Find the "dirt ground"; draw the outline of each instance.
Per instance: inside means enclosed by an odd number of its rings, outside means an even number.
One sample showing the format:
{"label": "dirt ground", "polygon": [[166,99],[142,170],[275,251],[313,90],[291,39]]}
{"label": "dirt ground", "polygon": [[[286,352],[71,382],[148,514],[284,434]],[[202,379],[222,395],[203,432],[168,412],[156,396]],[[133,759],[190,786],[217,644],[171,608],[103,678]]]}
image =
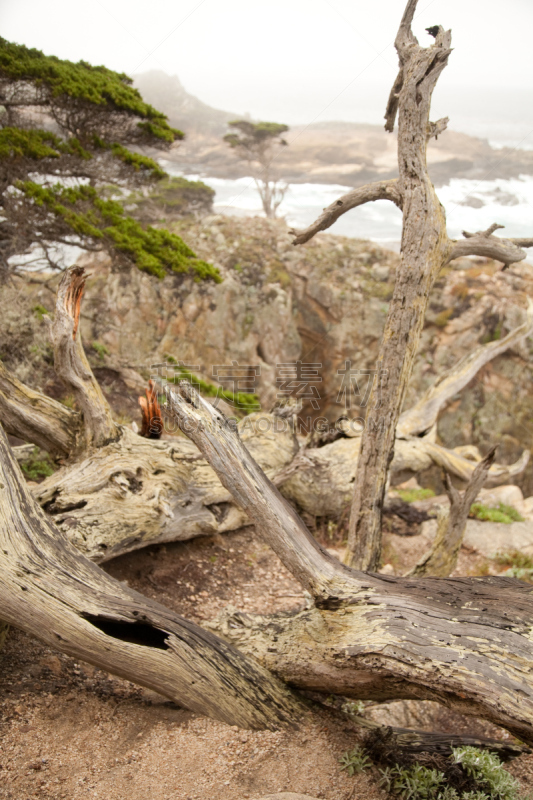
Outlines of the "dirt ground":
{"label": "dirt ground", "polygon": [[[254,800],[268,794],[291,791],[329,800],[383,800],[387,796],[379,787],[377,769],[351,777],[339,769],[338,758],[358,743],[361,733],[348,721],[317,705],[297,730],[273,732],[248,732],[192,714],[150,691],[142,689],[54,651],[22,633],[12,629],[0,655],[1,738],[0,743],[0,798],[7,800],[77,800],[94,797],[104,800]],[[119,558],[104,567],[115,577],[198,623],[214,617],[227,605],[263,613],[298,607],[304,600],[299,586],[270,550],[255,538],[251,527],[235,533],[147,549]],[[509,734],[483,722],[462,717],[432,703],[398,703],[368,706],[366,714],[377,721],[398,725],[405,721],[413,727],[507,738]],[[385,559],[398,573],[415,561],[428,544],[419,536],[410,537],[386,535]],[[524,781],[524,789],[533,784],[533,754],[514,761],[510,770]],[[474,554],[462,551],[459,568],[462,575],[488,570]]]}

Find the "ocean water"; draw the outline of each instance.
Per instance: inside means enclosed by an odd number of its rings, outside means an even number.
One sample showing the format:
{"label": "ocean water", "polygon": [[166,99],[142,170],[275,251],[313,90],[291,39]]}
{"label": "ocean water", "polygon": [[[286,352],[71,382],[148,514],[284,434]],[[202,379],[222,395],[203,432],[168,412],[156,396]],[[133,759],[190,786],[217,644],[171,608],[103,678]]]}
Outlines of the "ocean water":
{"label": "ocean water", "polygon": [[[524,176],[518,179],[483,181],[454,179],[446,186],[438,188],[437,192],[446,212],[449,235],[454,238],[460,237],[463,230],[476,231],[485,229],[496,222],[506,227],[501,236],[533,236],[533,176]],[[401,212],[390,201],[377,201],[351,210],[344,215],[328,230],[332,233],[358,238],[365,238],[395,247],[400,240],[402,220]],[[299,228],[307,227],[321,213],[322,209],[350,190],[347,186],[310,183],[290,184],[278,212],[278,216],[284,217],[289,225]],[[214,206],[217,213],[236,215],[262,215],[261,206],[253,177],[230,180],[200,176],[186,176],[192,179],[200,179],[216,191]]]}

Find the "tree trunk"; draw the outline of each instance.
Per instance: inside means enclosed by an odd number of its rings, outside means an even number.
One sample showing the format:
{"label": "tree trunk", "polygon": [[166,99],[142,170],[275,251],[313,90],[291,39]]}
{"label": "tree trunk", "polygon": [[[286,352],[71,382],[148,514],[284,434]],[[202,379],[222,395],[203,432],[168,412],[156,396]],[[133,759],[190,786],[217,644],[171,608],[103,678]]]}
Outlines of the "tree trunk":
{"label": "tree trunk", "polygon": [[55,648],[162,694],[189,709],[232,724],[255,728],[273,727],[293,721],[302,712],[299,704],[282,685],[264,669],[212,634],[116,581],[83,556],[66,540],[33,500],[11,452],[4,432],[0,427],[0,550],[4,554],[0,577],[0,603],[2,620],[21,628]]}
{"label": "tree trunk", "polygon": [[[410,1],[396,41],[401,63],[401,88],[397,97],[399,124],[398,141],[399,180],[398,188],[403,200],[403,224],[400,263],[385,325],[377,368],[384,376],[383,386],[374,385],[367,412],[367,423],[363,433],[351,514],[346,562],[361,570],[377,570],[381,555],[381,514],[389,471],[394,451],[395,433],[423,327],[431,286],[448,257],[449,247],[444,212],[427,173],[426,156],[431,96],[439,75],[446,65],[450,51],[450,34],[441,29],[432,48],[420,48],[409,31],[416,4]],[[390,108],[396,101],[396,93],[389,105],[389,128],[393,125],[394,115]]]}
{"label": "tree trunk", "polygon": [[254,523],[257,531],[314,599],[314,606],[296,613],[262,617],[230,612],[218,623],[224,635],[292,685],[318,691],[368,699],[412,698],[437,700],[464,713],[485,717],[527,742],[533,742],[533,600],[530,586],[510,578],[412,579],[361,573],[340,564],[317,543],[296,513],[259,469],[226,419],[202,399],[191,387],[183,383],[176,391],[169,390],[169,407],[216,471],[220,479]]}

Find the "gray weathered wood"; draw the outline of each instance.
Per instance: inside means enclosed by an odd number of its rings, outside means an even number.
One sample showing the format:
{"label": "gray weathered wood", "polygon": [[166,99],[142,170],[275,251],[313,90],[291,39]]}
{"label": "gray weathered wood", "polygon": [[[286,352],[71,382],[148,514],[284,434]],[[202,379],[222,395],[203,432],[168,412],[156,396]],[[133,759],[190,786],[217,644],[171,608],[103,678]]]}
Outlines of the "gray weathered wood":
{"label": "gray weathered wood", "polygon": [[[523,247],[533,246],[533,239],[504,239],[493,235],[499,224],[474,234],[464,233],[464,240],[453,241],[447,236],[445,215],[428,174],[426,158],[427,141],[445,130],[448,119],[431,122],[429,118],[432,93],[451,52],[451,33],[438,26],[434,43],[428,48],[421,47],[410,28],[418,0],[408,0],[395,42],[399,60],[399,72],[390,94],[385,115],[386,131],[392,131],[398,117],[398,154],[399,178],[394,187],[403,215],[401,258],[383,335],[377,366],[385,378],[384,385],[373,385],[367,412],[370,422],[363,432],[354,491],[346,556],[347,563],[362,569],[376,569],[380,559],[381,545],[381,513],[389,471],[393,458],[397,426],[419,342],[431,287],[441,268],[454,258],[472,254],[485,256],[502,261],[505,268],[525,258]],[[294,231],[295,244],[305,241],[350,209],[342,197],[339,205],[332,204],[307,231]],[[376,184],[358,189],[360,198],[375,199]],[[431,417],[430,410],[438,396],[427,399],[426,416]]]}
{"label": "gray weathered wood", "polygon": [[222,617],[218,625],[223,634],[289,683],[302,688],[348,696],[381,699],[399,697],[437,700],[461,711],[490,719],[528,742],[533,742],[533,603],[531,586],[506,578],[418,579],[395,578],[358,572],[339,563],[316,542],[292,508],[285,501],[244,448],[233,425],[185,383],[174,389],[169,389],[169,408],[208,460],[223,483],[254,522],[257,531],[314,598],[314,607],[295,613],[265,617],[230,612]]}
{"label": "gray weathered wood", "polygon": [[459,492],[453,485],[447,472],[445,474],[445,488],[450,501],[450,507],[441,511],[438,517],[437,533],[431,548],[406,575],[411,576],[423,576],[448,577],[456,567],[459,553],[462,543],[471,506],[485,483],[491,466],[495,457],[496,448],[494,446],[476,467],[468,484],[463,492]]}
{"label": "gray weathered wood", "polygon": [[54,362],[55,370],[73,396],[81,411],[83,427],[78,438],[78,447],[82,450],[103,445],[120,437],[120,432],[112,417],[112,413],[100,387],[93,374],[84,351],[79,330],[80,305],[86,278],[85,269],[76,266],[65,270],[58,287],[54,319],[50,326],[50,336],[54,351]]}
{"label": "gray weathered wood", "polygon": [[8,433],[34,444],[53,455],[66,456],[75,449],[76,433],[80,423],[80,415],[57,401],[27,386],[14,377],[0,361],[0,420]]}
{"label": "gray weathered wood", "polygon": [[5,433],[0,427],[0,550],[3,559],[0,574],[0,614],[3,621],[23,629],[53,647],[162,694],[187,708],[226,722],[252,728],[271,728],[294,720],[301,711],[298,703],[278,680],[254,662],[217,637],[113,579],[77,551],[62,535],[32,498],[8,445]]}

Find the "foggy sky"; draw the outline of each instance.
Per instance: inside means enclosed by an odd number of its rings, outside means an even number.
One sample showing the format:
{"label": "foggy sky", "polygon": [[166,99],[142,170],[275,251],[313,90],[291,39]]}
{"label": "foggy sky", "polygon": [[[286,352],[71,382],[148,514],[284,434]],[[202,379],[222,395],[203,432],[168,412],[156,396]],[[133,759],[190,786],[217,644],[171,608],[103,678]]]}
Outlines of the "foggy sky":
{"label": "foggy sky", "polygon": [[[2,37],[75,61],[82,59],[133,75],[153,68],[178,75],[186,90],[213,106],[241,114],[248,112],[255,118],[305,124],[315,121],[337,119],[381,123],[387,96],[398,66],[393,42],[405,0],[229,0],[77,0],[0,0],[0,29]],[[529,0],[483,0],[420,0],[414,30],[423,45],[431,41],[423,28],[437,23],[452,29],[454,51],[435,93],[433,117],[450,115],[451,127],[533,148],[533,49],[531,42],[533,3]]]}

